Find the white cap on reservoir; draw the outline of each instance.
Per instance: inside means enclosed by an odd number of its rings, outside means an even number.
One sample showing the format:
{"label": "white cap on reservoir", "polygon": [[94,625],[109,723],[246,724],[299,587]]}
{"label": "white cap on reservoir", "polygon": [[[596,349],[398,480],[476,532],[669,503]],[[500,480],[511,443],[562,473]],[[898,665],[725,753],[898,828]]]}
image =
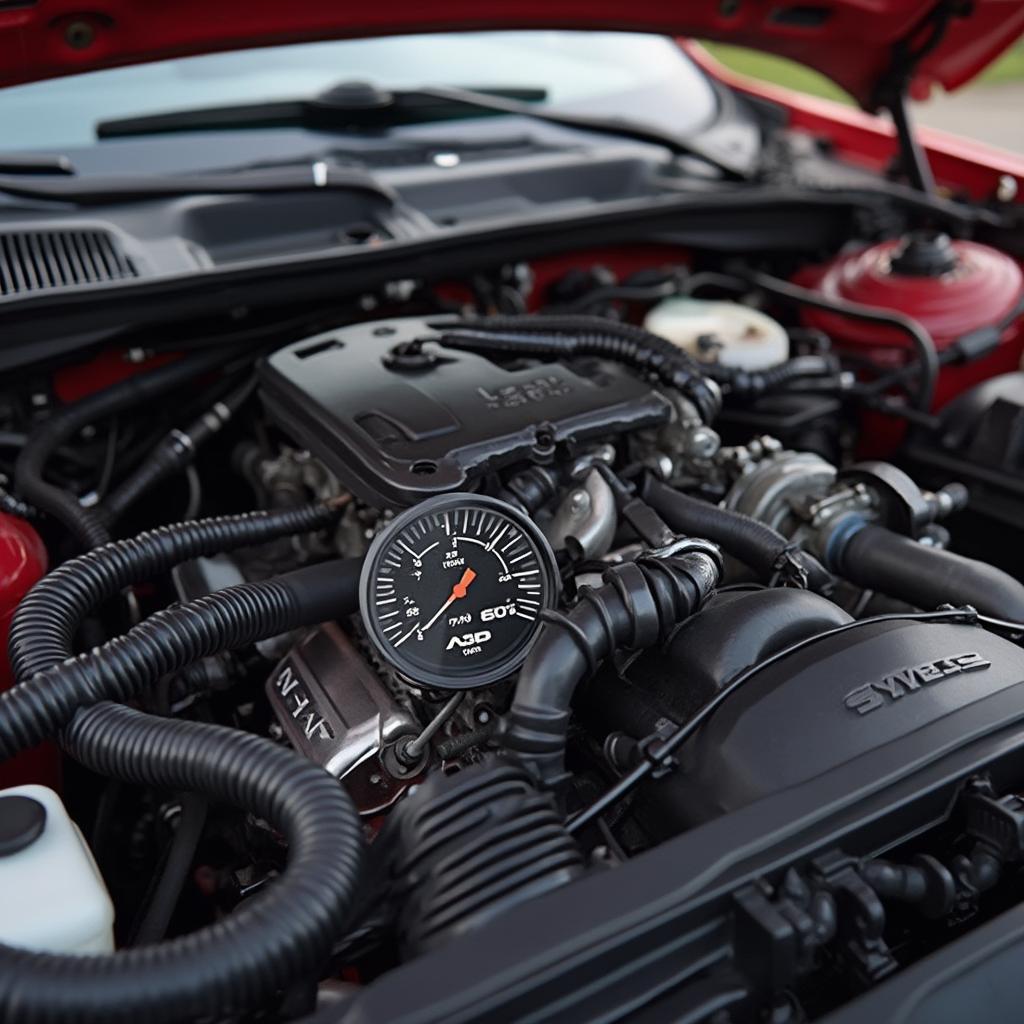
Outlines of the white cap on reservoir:
{"label": "white cap on reservoir", "polygon": [[678,346],[702,362],[716,362],[724,366],[751,372],[762,371],[789,359],[789,340],[785,329],[775,320],[758,310],[739,303],[723,301],[710,301],[679,297],[664,300],[651,309],[644,320],[644,327]]}

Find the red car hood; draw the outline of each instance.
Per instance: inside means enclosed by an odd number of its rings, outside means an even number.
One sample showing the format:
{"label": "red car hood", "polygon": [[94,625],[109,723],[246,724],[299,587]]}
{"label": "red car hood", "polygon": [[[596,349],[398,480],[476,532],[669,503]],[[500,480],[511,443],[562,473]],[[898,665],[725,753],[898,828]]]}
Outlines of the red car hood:
{"label": "red car hood", "polygon": [[0,0],[0,86],[89,70],[214,51],[337,37],[497,28],[558,28],[639,30],[717,40],[756,48],[798,60],[824,73],[868,106],[901,47],[915,48],[928,37],[933,18],[944,5],[969,10],[967,15],[954,17],[941,41],[918,63],[914,83],[917,94],[935,82],[950,90],[969,80],[1024,32],[1024,0],[843,0],[521,0],[394,0],[378,4],[336,0],[169,0]]}

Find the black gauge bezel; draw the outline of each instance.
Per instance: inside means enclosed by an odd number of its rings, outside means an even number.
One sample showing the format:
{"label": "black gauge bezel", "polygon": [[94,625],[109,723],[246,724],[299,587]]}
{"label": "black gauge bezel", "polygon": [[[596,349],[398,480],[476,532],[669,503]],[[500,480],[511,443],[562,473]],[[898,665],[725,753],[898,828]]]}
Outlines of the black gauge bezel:
{"label": "black gauge bezel", "polygon": [[377,617],[374,613],[372,586],[380,560],[396,536],[412,523],[426,516],[456,508],[485,509],[506,516],[520,529],[534,549],[545,580],[543,610],[554,607],[560,592],[560,579],[554,554],[544,534],[527,515],[505,502],[488,496],[463,492],[452,492],[426,499],[395,516],[373,540],[365,557],[359,583],[360,614],[367,634],[378,654],[406,680],[414,684],[448,690],[470,690],[491,685],[510,676],[525,660],[542,625],[542,619],[539,615],[526,641],[497,666],[477,675],[455,678],[449,673],[434,673],[410,662],[386,640]]}

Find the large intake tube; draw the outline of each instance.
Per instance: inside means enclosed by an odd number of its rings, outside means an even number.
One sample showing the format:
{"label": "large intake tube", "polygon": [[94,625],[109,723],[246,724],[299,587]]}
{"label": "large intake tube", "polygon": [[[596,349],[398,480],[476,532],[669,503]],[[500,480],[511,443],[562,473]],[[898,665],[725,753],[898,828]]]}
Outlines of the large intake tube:
{"label": "large intake tube", "polygon": [[268,740],[220,726],[158,718],[106,702],[77,712],[63,738],[67,751],[90,769],[132,784],[193,791],[266,819],[289,843],[287,868],[264,893],[244,902],[229,916],[193,934],[108,955],[54,955],[0,946],[0,1018],[8,1024],[151,1024],[232,1018],[242,1012],[260,1009],[297,978],[316,979],[329,958],[332,946],[345,932],[357,896],[364,851],[360,820],[345,790],[322,769]]}
{"label": "large intake tube", "polygon": [[878,525],[865,525],[851,529],[840,522],[833,533],[829,549],[829,563],[840,575],[859,586],[886,594],[925,610],[932,610],[944,604],[971,605],[983,614],[1024,623],[1024,584],[990,564],[926,545]]}
{"label": "large intake tube", "polygon": [[619,649],[645,649],[665,640],[677,625],[696,612],[718,583],[721,568],[715,558],[702,551],[691,551],[670,557],[643,556],[635,562],[614,566],[604,574],[605,585],[597,589],[582,588],[578,605],[567,615],[550,617],[521,669],[503,737],[505,746],[516,753],[546,785],[556,786],[565,779],[564,757],[571,700],[578,684],[595,672],[604,659]]}
{"label": "large intake tube", "polygon": [[270,823],[288,842],[288,867],[265,893],[243,903],[235,913],[197,933],[107,956],[55,956],[0,946],[0,1019],[21,1024],[186,1021],[232,1018],[249,1010],[260,1010],[294,979],[316,979],[348,925],[357,892],[363,849],[360,818],[346,793],[329,774],[292,752],[259,737],[218,726],[154,717],[106,702],[136,697],[150,684],[204,657],[355,612],[361,560],[338,560],[310,566],[267,580],[231,587],[154,614],[125,634],[90,652],[70,658],[72,637],[83,614],[126,584],[164,570],[184,558],[329,525],[338,509],[320,504],[290,511],[218,519],[166,528],[95,550],[45,578],[26,599],[10,644],[21,682],[0,696],[0,760],[58,733],[65,751],[95,772],[132,784],[196,793],[213,801],[230,804]]}

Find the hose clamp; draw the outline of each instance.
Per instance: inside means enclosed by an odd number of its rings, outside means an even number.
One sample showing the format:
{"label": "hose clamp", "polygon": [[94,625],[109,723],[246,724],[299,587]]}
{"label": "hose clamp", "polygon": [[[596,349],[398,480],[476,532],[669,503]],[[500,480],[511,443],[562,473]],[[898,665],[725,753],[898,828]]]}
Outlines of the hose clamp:
{"label": "hose clamp", "polygon": [[724,562],[722,552],[718,545],[706,539],[690,537],[677,537],[667,544],[644,552],[646,556],[661,559],[675,558],[687,554],[700,554],[710,559],[714,564],[720,579],[724,572]]}

